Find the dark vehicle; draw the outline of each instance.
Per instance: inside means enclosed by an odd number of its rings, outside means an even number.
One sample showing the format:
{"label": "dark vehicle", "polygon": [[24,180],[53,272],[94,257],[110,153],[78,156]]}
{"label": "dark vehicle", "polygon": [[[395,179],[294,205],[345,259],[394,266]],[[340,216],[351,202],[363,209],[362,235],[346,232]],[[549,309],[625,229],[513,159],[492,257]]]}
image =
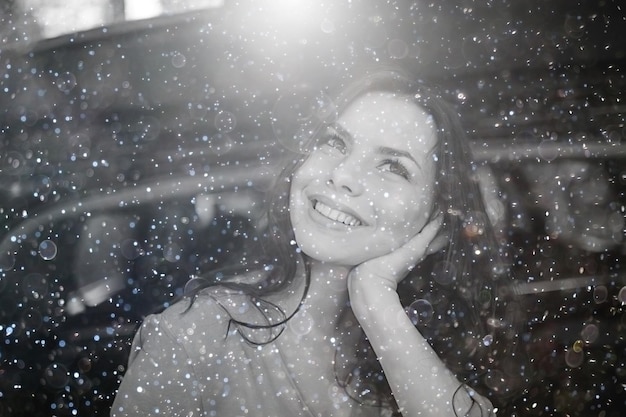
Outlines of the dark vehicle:
{"label": "dark vehicle", "polygon": [[[510,254],[512,277],[500,290],[515,297],[509,312],[525,324],[510,334],[511,343],[522,343],[531,372],[527,387],[501,415],[618,416],[626,409],[626,219],[626,105],[626,48],[621,32],[626,15],[614,2],[525,2],[514,5],[452,1],[444,6],[364,3],[329,6],[298,21],[246,3],[226,4],[221,8],[119,24],[42,41],[28,49],[0,48],[0,407],[1,416],[64,416],[107,415],[127,361],[132,337],[141,319],[179,299],[188,280],[236,258],[244,242],[263,232],[263,200],[274,179],[276,162],[296,151],[314,112],[350,74],[375,65],[401,66],[446,90],[465,121],[479,163],[475,178],[482,183],[490,216]],[[491,377],[492,388],[519,377],[505,372]]]}

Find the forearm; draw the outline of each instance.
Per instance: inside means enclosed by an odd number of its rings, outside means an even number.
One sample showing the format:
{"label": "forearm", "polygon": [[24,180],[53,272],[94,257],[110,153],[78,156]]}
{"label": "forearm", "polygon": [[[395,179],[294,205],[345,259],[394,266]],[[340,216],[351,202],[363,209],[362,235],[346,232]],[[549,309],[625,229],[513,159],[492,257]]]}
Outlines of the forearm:
{"label": "forearm", "polygon": [[355,314],[364,330],[380,361],[388,381],[404,417],[423,416],[476,416],[485,415],[488,402],[483,398],[483,407],[473,406],[472,398],[463,391],[458,395],[454,395],[461,384],[449,370],[409,319],[404,310],[394,289],[381,285],[377,286],[369,279],[368,285],[360,286],[366,289],[351,289],[351,303]]}

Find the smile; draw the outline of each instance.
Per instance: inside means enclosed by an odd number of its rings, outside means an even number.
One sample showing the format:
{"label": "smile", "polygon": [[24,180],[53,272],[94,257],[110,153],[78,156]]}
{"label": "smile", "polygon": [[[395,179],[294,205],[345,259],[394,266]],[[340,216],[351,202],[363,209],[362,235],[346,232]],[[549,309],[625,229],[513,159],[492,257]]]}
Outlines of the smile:
{"label": "smile", "polygon": [[358,226],[363,225],[361,221],[355,217],[349,214],[332,208],[319,201],[313,201],[313,206],[315,211],[316,211],[325,217],[336,222],[342,223],[348,226]]}

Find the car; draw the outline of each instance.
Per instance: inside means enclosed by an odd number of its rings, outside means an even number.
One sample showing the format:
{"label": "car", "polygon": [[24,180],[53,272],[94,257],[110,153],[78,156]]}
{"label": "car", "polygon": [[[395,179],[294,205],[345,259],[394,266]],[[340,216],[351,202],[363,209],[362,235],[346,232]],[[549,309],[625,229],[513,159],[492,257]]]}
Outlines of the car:
{"label": "car", "polygon": [[[180,300],[191,280],[241,257],[241,248],[265,231],[263,204],[280,160],[299,152],[308,124],[324,106],[332,106],[331,94],[354,74],[371,65],[403,66],[443,88],[463,118],[476,161],[475,180],[482,185],[490,219],[509,254],[511,279],[499,285],[502,296],[513,296],[508,318],[523,325],[508,332],[512,344],[523,344],[529,367],[525,391],[509,403],[516,415],[618,415],[624,409],[626,286],[624,271],[626,155],[623,102],[625,57],[616,5],[574,7],[563,1],[555,2],[549,14],[540,0],[507,7],[467,6],[460,0],[448,9],[427,5],[408,14],[372,4],[342,6],[307,16],[306,23],[296,24],[293,16],[274,16],[266,10],[256,14],[247,2],[117,24],[41,40],[27,48],[6,48],[0,51],[0,151],[0,398],[0,415],[107,415],[126,365],[133,335],[143,318]],[[487,377],[494,390],[520,376],[506,370]],[[272,17],[284,20],[268,25]]]}

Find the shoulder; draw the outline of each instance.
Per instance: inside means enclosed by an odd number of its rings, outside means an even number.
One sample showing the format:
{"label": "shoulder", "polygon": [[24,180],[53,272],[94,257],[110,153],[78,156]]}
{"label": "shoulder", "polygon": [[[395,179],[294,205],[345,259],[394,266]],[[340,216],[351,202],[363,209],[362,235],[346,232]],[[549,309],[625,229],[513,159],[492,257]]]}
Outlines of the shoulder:
{"label": "shoulder", "polygon": [[270,303],[255,299],[244,292],[222,287],[212,287],[198,293],[195,298],[185,298],[175,303],[160,313],[147,316],[135,338],[135,347],[139,348],[160,350],[166,344],[172,344],[183,350],[190,358],[209,351],[216,353],[222,349],[241,349],[245,346],[263,344],[272,340],[282,329],[281,322],[285,319],[281,309]]}
{"label": "shoulder", "polygon": [[267,315],[261,307],[251,296],[243,292],[221,287],[213,287],[202,291],[196,297],[182,299],[166,309],[162,313],[148,316],[144,322],[144,327],[148,326],[160,333],[164,333],[183,345],[188,345],[200,340],[206,341],[208,337],[216,340],[223,339],[241,329],[242,324],[255,326],[268,324]]}
{"label": "shoulder", "polygon": [[243,303],[242,296],[234,294],[227,290],[219,288],[205,291],[193,298],[185,298],[175,303],[160,313],[146,317],[143,325],[153,327],[175,339],[180,343],[185,344],[192,340],[196,340],[198,335],[212,335],[226,337],[232,316],[232,310],[237,308],[237,304]]}

